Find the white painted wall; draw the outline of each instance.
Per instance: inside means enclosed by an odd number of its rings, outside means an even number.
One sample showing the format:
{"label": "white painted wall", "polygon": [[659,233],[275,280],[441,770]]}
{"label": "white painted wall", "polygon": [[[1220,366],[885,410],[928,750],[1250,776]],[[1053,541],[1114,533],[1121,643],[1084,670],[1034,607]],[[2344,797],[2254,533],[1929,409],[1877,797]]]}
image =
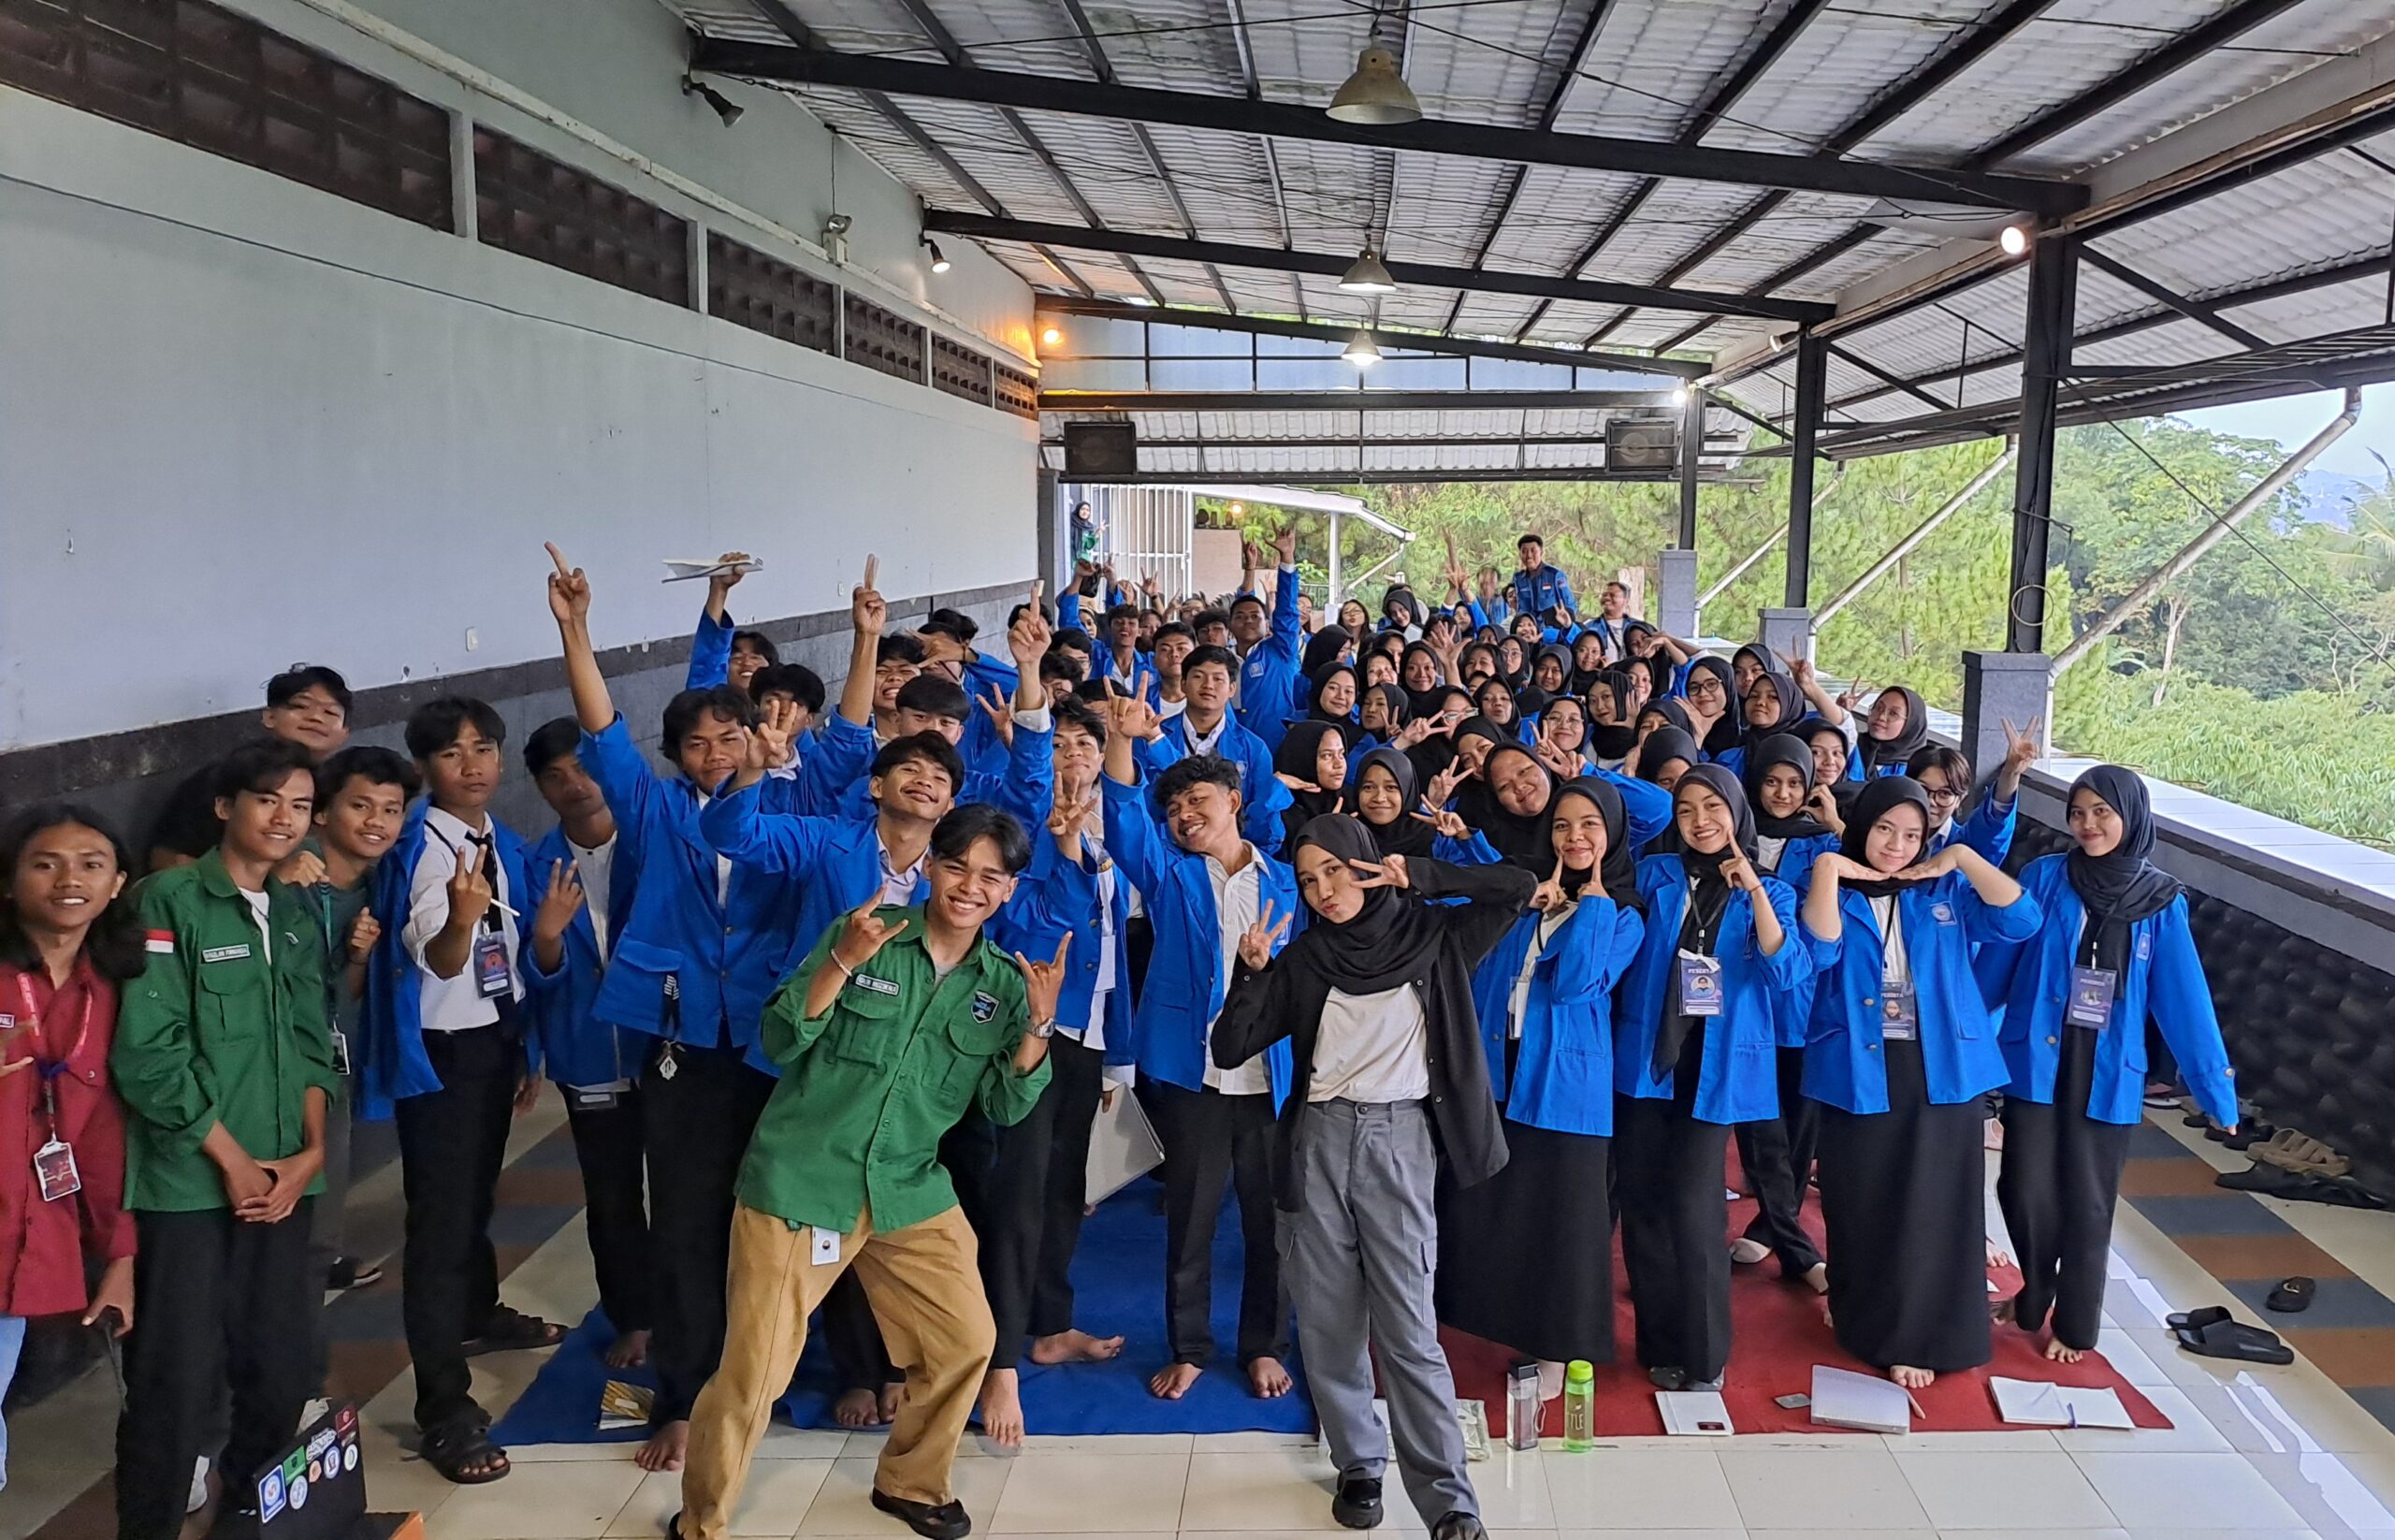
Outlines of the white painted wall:
{"label": "white painted wall", "polygon": [[[961,589],[1025,576],[1035,568],[1035,424],[384,214],[22,94],[0,89],[0,750],[252,706],[267,676],[300,658],[334,663],[362,687],[551,656],[556,641],[543,598],[544,538],[557,538],[598,584],[594,628],[602,647],[687,632],[701,596],[692,585],[660,586],[658,559],[745,545],[769,563],[740,590],[740,614],[777,617],[839,606],[872,549],[890,594]],[[648,0],[508,0],[504,6],[377,0],[385,10],[547,16],[543,47],[631,48]],[[429,96],[455,86],[295,0],[248,0],[292,32]],[[702,211],[555,128],[483,102],[481,118],[688,214]],[[1029,294],[976,251],[951,252],[989,334],[1029,325]],[[665,76],[621,82],[624,121],[601,131],[659,137],[644,154],[700,154],[631,107],[644,94],[701,114],[714,140],[728,133]],[[738,197],[694,157],[673,168],[750,208],[779,196],[754,164]],[[733,138],[757,126],[789,138],[796,108],[755,99]],[[864,228],[880,220],[853,165],[843,157],[840,197]],[[713,211],[708,222],[790,260],[805,254]],[[903,207],[904,191],[881,178],[873,196]],[[757,209],[795,227],[805,212]],[[646,27],[651,53],[673,40]]]}

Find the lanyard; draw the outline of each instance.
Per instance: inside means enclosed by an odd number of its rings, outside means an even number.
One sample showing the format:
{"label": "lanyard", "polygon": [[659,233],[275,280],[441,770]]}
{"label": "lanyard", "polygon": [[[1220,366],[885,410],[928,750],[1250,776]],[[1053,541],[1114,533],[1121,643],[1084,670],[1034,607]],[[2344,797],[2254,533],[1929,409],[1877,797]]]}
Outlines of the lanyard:
{"label": "lanyard", "polygon": [[[28,1018],[36,1026],[31,1056],[41,1082],[44,1112],[55,1135],[56,1118],[55,1081],[81,1053],[87,1043],[95,1014],[97,992],[86,984],[80,1022],[75,1040],[65,1053],[53,1063],[41,1059],[38,1025],[42,1012],[37,1009],[29,974],[21,970],[17,975],[18,995]],[[53,990],[53,1004],[58,991]]]}

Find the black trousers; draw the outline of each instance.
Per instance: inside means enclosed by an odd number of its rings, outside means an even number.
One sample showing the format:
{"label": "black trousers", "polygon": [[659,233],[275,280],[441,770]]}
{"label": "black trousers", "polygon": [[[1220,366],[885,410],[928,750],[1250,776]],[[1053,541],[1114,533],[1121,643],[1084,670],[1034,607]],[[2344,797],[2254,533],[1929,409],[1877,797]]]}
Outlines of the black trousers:
{"label": "black trousers", "polygon": [[1619,1206],[1624,1261],[1634,1309],[1637,1357],[1644,1367],[1680,1369],[1692,1380],[1716,1380],[1725,1367],[1731,1345],[1730,1264],[1723,1238],[1726,1127],[1697,1120],[1675,1101],[1618,1097],[1612,1151]]}
{"label": "black trousers", "polygon": [[1782,1277],[1797,1278],[1823,1260],[1800,1221],[1801,1209],[1817,1155],[1819,1107],[1801,1094],[1804,1050],[1780,1047],[1775,1053],[1780,1116],[1771,1121],[1736,1125],[1735,1135],[1742,1169],[1758,1200],[1758,1212],[1744,1231],[1745,1238],[1769,1246],[1778,1257]]}
{"label": "black trousers", "polygon": [[1044,1100],[1053,1102],[1038,1256],[1030,1299],[1027,1331],[1034,1339],[1059,1334],[1073,1327],[1074,1295],[1068,1272],[1084,1217],[1089,1148],[1103,1085],[1103,1053],[1059,1035],[1051,1043],[1052,1083]]}
{"label": "black trousers", "polygon": [[617,1333],[650,1329],[654,1324],[655,1258],[646,1211],[644,1112],[639,1087],[612,1095],[609,1105],[588,1105],[571,1088],[562,1090],[586,1197],[588,1239],[602,1309]]}
{"label": "black trousers", "polygon": [[480,1332],[498,1304],[497,1266],[489,1228],[517,1082],[525,1068],[518,1029],[505,1023],[460,1031],[424,1033],[424,1049],[443,1089],[400,1099],[395,1105],[406,1210],[401,1286],[403,1324],[416,1382],[415,1420],[427,1432],[489,1420],[472,1395],[471,1373],[462,1344]]}
{"label": "black trousers", "polygon": [[[979,1242],[979,1266],[995,1328],[992,1367],[1015,1367],[1023,1350],[1040,1252],[1050,1158],[1058,1105],[1058,1090],[1053,1077],[1027,1117],[1013,1126],[995,1126],[972,1112],[942,1142],[942,1158],[956,1187],[961,1207]],[[1052,1039],[1052,1059],[1067,1039]]]}
{"label": "black trousers", "polygon": [[1286,1356],[1289,1307],[1279,1278],[1272,1173],[1275,1126],[1270,1095],[1225,1096],[1210,1088],[1193,1092],[1160,1082],[1152,1082],[1150,1105],[1166,1158],[1163,1170],[1167,1226],[1166,1312],[1169,1344],[1177,1362],[1203,1365],[1212,1359],[1211,1297],[1213,1241],[1227,1184],[1235,1190],[1241,1219],[1244,1265],[1236,1351],[1242,1366],[1259,1358]]}
{"label": "black trousers", "polygon": [[[658,1424],[687,1420],[699,1392],[717,1368],[724,1342],[731,1227],[738,1170],[775,1080],[746,1064],[737,1047],[700,1048],[660,1041],[640,1083],[652,1218],[650,1228],[657,1266],[650,1359],[660,1380],[653,1416]],[[672,1053],[673,1074],[663,1074],[663,1057]]]}
{"label": "black trousers", "polygon": [[2086,1115],[2097,1032],[2064,1025],[2067,1036],[2052,1104],[2034,1103],[2017,1096],[2006,1097],[2001,1115],[2006,1138],[1996,1192],[2025,1282],[2014,1303],[2014,1318],[2022,1329],[2035,1333],[2051,1318],[2056,1340],[2073,1348],[2093,1349],[2100,1329],[2108,1270],[2109,1242],[2132,1126],[2099,1122]]}
{"label": "black trousers", "polygon": [[183,1524],[194,1466],[201,1454],[213,1454],[217,1404],[229,1392],[231,1421],[220,1460],[228,1506],[254,1506],[255,1474],[294,1441],[300,1411],[314,1389],[312,1357],[321,1296],[310,1267],[309,1240],[314,1199],[303,1199],[290,1215],[273,1226],[238,1220],[229,1209],[137,1213],[136,1326],[124,1347],[125,1397],[117,1430],[115,1481],[119,1540],[174,1540]]}

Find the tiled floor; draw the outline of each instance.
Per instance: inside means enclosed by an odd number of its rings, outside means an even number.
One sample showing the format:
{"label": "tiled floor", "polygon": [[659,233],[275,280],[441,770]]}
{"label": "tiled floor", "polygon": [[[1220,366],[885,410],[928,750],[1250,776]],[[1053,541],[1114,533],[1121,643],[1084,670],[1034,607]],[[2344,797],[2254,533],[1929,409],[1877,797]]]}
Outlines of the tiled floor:
{"label": "tiled floor", "polygon": [[[2344,1345],[2395,1335],[2377,1285],[2395,1279],[2395,1217],[2236,1199],[2259,1216],[2199,1207],[2227,1199],[2193,1154],[2242,1167],[2230,1153],[2157,1124],[2141,1132],[2117,1229],[2103,1351],[2175,1424],[2170,1430],[1755,1437],[1719,1441],[1621,1439],[1587,1453],[1499,1451],[1473,1470],[1492,1534],[1549,1540],[2278,1540],[2395,1534],[2395,1434],[2340,1383],[2359,1373]],[[957,1466],[957,1489],[984,1534],[1011,1537],[1109,1535],[1254,1540],[1339,1533],[1327,1512],[1331,1469],[1308,1439],[1252,1434],[1033,1440],[1021,1457],[1000,1460],[969,1444]],[[679,1497],[675,1478],[642,1475],[622,1444],[516,1447],[515,1475],[485,1489],[453,1489],[403,1451],[411,1383],[402,1368],[365,1409],[370,1493],[375,1507],[424,1510],[432,1540],[623,1540],[656,1535]],[[768,1436],[733,1532],[756,1537],[905,1535],[866,1503],[878,1437],[776,1429]],[[2163,1313],[2227,1300],[2253,1319],[2254,1281],[2301,1268],[2323,1279],[2322,1300],[2289,1337],[2309,1358],[2285,1368],[2243,1366],[2187,1356],[2159,1324]],[[511,1184],[527,1245],[505,1287],[512,1303],[559,1318],[576,1318],[592,1297],[579,1213],[559,1213],[550,1148],[537,1144]],[[68,1462],[61,1429],[80,1425],[84,1448],[112,1390],[104,1382],[38,1409],[15,1433],[14,1484],[0,1499],[0,1540],[17,1540],[91,1482],[106,1455]],[[477,1392],[496,1409],[518,1392],[539,1365],[526,1354],[477,1360]],[[1390,1532],[1421,1533],[1392,1482]],[[86,1540],[64,1514],[41,1540]],[[364,1341],[351,1361],[365,1373]]]}

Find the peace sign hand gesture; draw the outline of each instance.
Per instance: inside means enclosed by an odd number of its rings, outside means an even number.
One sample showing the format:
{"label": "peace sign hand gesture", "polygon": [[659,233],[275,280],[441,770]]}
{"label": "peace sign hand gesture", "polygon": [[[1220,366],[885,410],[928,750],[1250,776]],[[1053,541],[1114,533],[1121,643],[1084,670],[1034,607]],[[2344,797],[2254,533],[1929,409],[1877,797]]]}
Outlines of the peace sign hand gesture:
{"label": "peace sign hand gesture", "polygon": [[1053,800],[1046,824],[1047,832],[1061,843],[1073,843],[1089,820],[1098,811],[1100,798],[1093,790],[1088,796],[1077,802],[1069,801],[1060,797]]}
{"label": "peace sign hand gesture", "polygon": [[1034,962],[1019,952],[1013,953],[1013,959],[1024,981],[1030,1019],[1034,1024],[1053,1022],[1066,970],[1066,963],[1071,941],[1069,930],[1061,937],[1052,961]]}
{"label": "peace sign hand gesture", "polygon": [[1558,776],[1566,778],[1574,778],[1583,773],[1575,751],[1563,748],[1550,737],[1543,736],[1533,748],[1533,755],[1544,766]]}
{"label": "peace sign hand gesture", "polygon": [[1422,797],[1434,810],[1444,808],[1452,799],[1462,781],[1470,777],[1472,773],[1461,758],[1458,757],[1432,777]]}
{"label": "peace sign hand gesture", "polygon": [[[1421,811],[1409,815],[1416,821],[1430,824],[1436,834],[1459,840],[1468,840],[1471,836],[1472,830],[1459,814],[1443,808],[1425,796]],[[1401,856],[1390,860],[1401,862]]]}
{"label": "peace sign hand gesture", "polygon": [[845,917],[841,933],[831,951],[831,958],[846,971],[851,974],[864,966],[904,929],[904,922],[884,923],[874,913],[878,899],[869,901]]}
{"label": "peace sign hand gesture", "polygon": [[797,708],[795,702],[777,696],[768,700],[761,709],[749,739],[748,767],[761,772],[768,772],[788,763],[791,757]]}
{"label": "peace sign hand gesture", "polygon": [[887,604],[876,587],[878,566],[878,556],[869,554],[866,559],[863,580],[851,592],[851,624],[858,634],[878,637],[887,624]]}
{"label": "peace sign hand gesture", "polygon": [[2043,734],[2042,717],[2031,719],[2025,730],[2017,731],[2009,719],[1999,719],[2007,742],[2007,749],[2001,770],[2017,782],[2018,777],[2039,755],[2039,746]]}
{"label": "peace sign hand gesture", "polygon": [[1291,916],[1281,916],[1276,925],[1274,906],[1269,900],[1264,906],[1258,921],[1244,931],[1238,943],[1238,959],[1253,971],[1261,970],[1270,964],[1274,949],[1288,930]]}
{"label": "peace sign hand gesture", "polygon": [[1552,875],[1538,882],[1530,900],[1530,907],[1542,914],[1552,913],[1565,906],[1567,899],[1560,886],[1563,865],[1562,857],[1558,855]]}
{"label": "peace sign hand gesture", "polygon": [[495,894],[491,882],[483,873],[483,849],[471,838],[458,845],[454,852],[456,868],[447,883],[450,926],[459,930],[481,922],[494,900]]}
{"label": "peace sign hand gesture", "polygon": [[1352,858],[1348,864],[1358,875],[1357,887],[1366,890],[1387,888],[1401,890],[1408,888],[1410,884],[1405,856],[1391,854],[1376,862]]}
{"label": "peace sign hand gesture", "polygon": [[586,896],[577,869],[564,860],[552,862],[545,890],[538,907],[532,929],[535,937],[553,941],[562,937],[573,917],[585,906]]}
{"label": "peace sign hand gesture", "polygon": [[1010,749],[1014,740],[1014,715],[1010,702],[993,700],[987,697],[976,697],[975,703],[991,719],[994,731],[1002,744]]}

